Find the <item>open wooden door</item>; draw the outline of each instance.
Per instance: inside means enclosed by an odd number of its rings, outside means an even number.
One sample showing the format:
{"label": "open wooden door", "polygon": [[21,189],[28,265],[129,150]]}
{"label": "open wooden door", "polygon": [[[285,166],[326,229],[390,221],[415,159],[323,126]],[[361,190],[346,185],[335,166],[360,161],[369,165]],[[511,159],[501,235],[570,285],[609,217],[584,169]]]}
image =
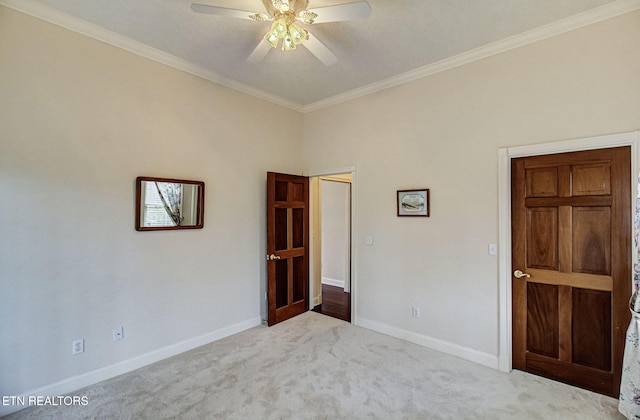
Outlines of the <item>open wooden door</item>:
{"label": "open wooden door", "polygon": [[267,286],[268,304],[268,325],[270,326],[305,312],[309,309],[308,297],[309,269],[309,182],[307,177],[267,172],[267,256],[268,282]]}
{"label": "open wooden door", "polygon": [[619,394],[625,333],[630,317],[627,305],[631,290],[631,214],[630,147],[622,147],[515,159],[512,163],[512,213],[513,367],[614,397]]}

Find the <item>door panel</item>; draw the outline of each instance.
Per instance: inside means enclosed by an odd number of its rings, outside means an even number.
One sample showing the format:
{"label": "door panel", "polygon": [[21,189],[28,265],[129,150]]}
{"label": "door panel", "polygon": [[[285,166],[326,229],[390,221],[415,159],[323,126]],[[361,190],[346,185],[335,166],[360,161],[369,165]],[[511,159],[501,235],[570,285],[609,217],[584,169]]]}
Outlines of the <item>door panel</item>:
{"label": "door panel", "polygon": [[573,352],[573,361],[578,364],[606,371],[611,369],[611,346],[600,337],[611,337],[611,294],[608,292],[577,288],[573,288],[573,327],[574,331],[572,344]]}
{"label": "door panel", "polygon": [[267,287],[268,325],[273,325],[307,311],[308,307],[308,277],[309,265],[308,258],[309,236],[309,189],[308,178],[299,176],[268,172],[267,177],[267,252],[268,282]]}
{"label": "door panel", "polygon": [[558,208],[537,208],[527,209],[527,255],[528,267],[545,269],[556,270],[558,266]]}
{"label": "door panel", "polygon": [[289,288],[288,273],[288,260],[280,260],[278,261],[274,261],[275,265],[275,272],[276,278],[275,283],[276,301],[275,306],[276,310],[288,305],[288,292]]}
{"label": "door panel", "polygon": [[572,272],[577,273],[586,273],[606,275],[610,275],[611,271],[610,261],[611,245],[611,219],[609,207],[574,207],[572,213],[572,229],[574,233],[572,241]]}
{"label": "door panel", "polygon": [[574,165],[572,171],[573,181],[572,179],[573,196],[579,196],[602,195],[608,195],[611,193],[610,186],[610,164],[606,163],[601,164],[585,165]]}
{"label": "door panel", "polygon": [[513,367],[612,396],[618,396],[625,330],[629,320],[627,304],[631,291],[631,232],[630,147],[615,148],[514,159],[512,165],[512,268],[527,273],[512,280],[513,302]]}
{"label": "door panel", "polygon": [[527,346],[528,350],[540,354],[556,358],[558,357],[559,317],[558,312],[558,288],[554,286],[530,282],[527,285]]}

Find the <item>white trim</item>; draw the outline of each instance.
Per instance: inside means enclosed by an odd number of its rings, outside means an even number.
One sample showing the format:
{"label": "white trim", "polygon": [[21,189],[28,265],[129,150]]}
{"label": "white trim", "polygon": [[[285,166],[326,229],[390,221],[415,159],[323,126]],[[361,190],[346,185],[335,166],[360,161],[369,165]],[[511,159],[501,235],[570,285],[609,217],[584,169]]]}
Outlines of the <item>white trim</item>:
{"label": "white trim", "polygon": [[637,132],[623,133],[568,140],[556,142],[521,146],[507,148],[507,154],[511,157],[522,157],[575,151],[633,145],[632,144],[640,139],[640,131]]}
{"label": "white trim", "polygon": [[386,335],[400,339],[450,355],[495,369],[498,369],[498,360],[496,356],[467,347],[462,346],[449,342],[395,327],[367,319],[363,318],[359,318],[358,326]]}
{"label": "white trim", "polygon": [[462,53],[422,67],[358,88],[306,105],[299,104],[228,78],[190,62],[146,45],[43,5],[33,0],[0,0],[0,4],[29,15],[155,61],[221,85],[293,110],[304,113],[321,109],[419,79],[533,43],[640,9],[640,0],[618,0],[571,17],[501,40]]}
{"label": "white trim", "polygon": [[499,264],[499,367],[500,371],[510,371],[512,367],[512,322],[511,259],[511,159],[520,157],[594,149],[624,146],[631,146],[632,189],[632,219],[636,208],[637,183],[640,160],[640,131],[631,132],[549,143],[498,149],[499,167],[499,239],[500,243]]}
{"label": "white trim", "polygon": [[324,284],[331,286],[343,288],[344,290],[345,282],[346,281],[326,277],[322,277],[321,279],[321,283]]}
{"label": "white trim", "polygon": [[348,166],[344,167],[336,168],[324,170],[317,170],[307,171],[303,173],[304,176],[309,177],[320,177],[327,176],[344,174],[351,173],[353,177],[355,173],[356,167],[354,166]]}
{"label": "white trim", "polygon": [[[19,395],[24,401],[28,401],[30,396],[55,396],[69,394],[86,387],[100,382],[135,370],[162,360],[210,343],[257,326],[262,323],[260,317],[256,317],[178,343],[173,344],[127,360],[53,383],[40,388],[27,391]],[[0,417],[21,410],[26,407],[18,405],[16,406],[0,406]]]}
{"label": "white trim", "polygon": [[[511,371],[512,367],[511,361],[512,349],[511,333],[512,329],[511,280],[511,231],[510,227],[511,215],[511,196],[510,181],[511,177],[510,162],[507,149],[499,149],[499,204],[498,208],[499,218],[499,232],[498,236],[499,244],[498,269],[499,279],[499,344],[498,367],[500,371],[507,372]],[[503,228],[504,220],[509,222],[508,230]]]}
{"label": "white trim", "polygon": [[32,0],[0,0],[0,4],[31,16],[94,39],[124,50],[134,54],[157,62],[215,83],[286,108],[299,112],[304,112],[304,108],[300,104],[263,91],[226,77],[186,60],[134,40],[96,25],[66,14]]}
{"label": "white trim", "polygon": [[508,51],[515,49],[577,29],[631,12],[640,9],[640,0],[619,0],[567,18],[479,47],[425,66],[358,88],[304,106],[304,113],[325,108],[383,90],[410,82]]}

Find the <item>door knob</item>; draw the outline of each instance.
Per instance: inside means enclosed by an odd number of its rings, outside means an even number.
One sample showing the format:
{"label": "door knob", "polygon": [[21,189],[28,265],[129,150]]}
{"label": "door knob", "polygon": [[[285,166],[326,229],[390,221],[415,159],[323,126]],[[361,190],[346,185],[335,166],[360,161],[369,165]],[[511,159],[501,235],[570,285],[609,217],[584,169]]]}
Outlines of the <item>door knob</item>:
{"label": "door knob", "polygon": [[281,257],[274,254],[272,254],[267,256],[267,260],[280,260],[281,258]]}
{"label": "door knob", "polygon": [[525,277],[526,278],[530,278],[531,276],[530,274],[522,272],[521,270],[515,270],[514,272],[514,276],[517,278],[521,278]]}

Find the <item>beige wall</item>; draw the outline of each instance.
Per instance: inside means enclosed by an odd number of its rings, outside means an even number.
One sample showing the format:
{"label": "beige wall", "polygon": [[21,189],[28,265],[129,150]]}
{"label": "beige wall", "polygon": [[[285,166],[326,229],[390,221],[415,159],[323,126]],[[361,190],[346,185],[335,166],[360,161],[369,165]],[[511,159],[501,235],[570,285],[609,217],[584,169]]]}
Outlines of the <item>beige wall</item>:
{"label": "beige wall", "polygon": [[[118,372],[260,322],[265,286],[265,187],[267,170],[302,174],[302,115],[217,85],[0,6],[0,262],[0,318],[3,324],[0,336],[0,395],[15,395],[125,361],[130,363],[106,373]],[[134,227],[134,182],[137,175],[203,180],[206,185],[204,230],[160,232],[135,232]],[[84,337],[86,353],[72,357],[71,342]],[[111,334],[115,326],[124,326],[124,341],[114,343]],[[90,381],[101,376],[91,375],[82,380]]]}
{"label": "beige wall", "polygon": [[[297,173],[355,166],[355,218],[356,322],[383,330],[400,331],[474,350],[490,359],[498,354],[497,258],[487,255],[487,244],[497,242],[498,148],[640,129],[640,13],[633,13],[353,101],[303,115],[213,84],[0,6],[0,238],[0,318],[5,323],[0,338],[0,395],[15,395],[45,386],[53,392],[99,379],[102,367],[112,374],[259,323],[264,293],[264,187],[266,170]],[[140,174],[202,180],[206,182],[205,229],[173,232],[138,232],[134,231],[134,178]],[[430,187],[432,216],[427,219],[400,219],[395,216],[396,189]],[[71,341],[84,337],[87,352],[72,357]],[[114,344],[110,329],[123,325],[125,340]],[[422,319],[411,319],[411,306],[421,307]],[[373,235],[374,246],[363,246],[363,235]]]}
{"label": "beige wall", "polygon": [[[305,115],[304,135],[307,170],[314,171],[355,165],[355,269],[356,323],[423,342],[444,343],[478,353],[477,359],[497,366],[498,344],[498,292],[497,257],[488,255],[488,243],[498,243],[498,148],[638,130],[640,121],[640,13],[636,12],[606,21],[413,82]],[[425,219],[396,218],[396,190],[424,187],[431,189],[431,218]],[[421,308],[422,317],[418,320],[411,317],[412,305]],[[374,246],[364,246],[364,235],[373,235]]]}

